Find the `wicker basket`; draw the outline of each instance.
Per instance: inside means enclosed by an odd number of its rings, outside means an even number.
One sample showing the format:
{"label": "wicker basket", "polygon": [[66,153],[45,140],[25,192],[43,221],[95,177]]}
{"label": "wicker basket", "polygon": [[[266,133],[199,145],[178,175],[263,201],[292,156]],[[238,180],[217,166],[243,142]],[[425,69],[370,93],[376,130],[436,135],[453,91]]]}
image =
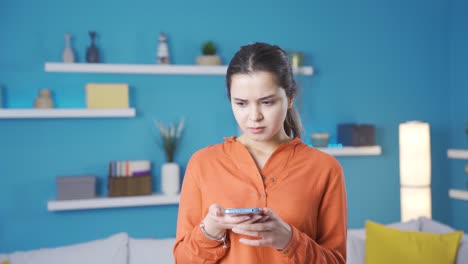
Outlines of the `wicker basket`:
{"label": "wicker basket", "polygon": [[146,175],[142,176],[122,177],[114,177],[108,176],[108,197],[123,196],[128,196],[147,195],[152,193],[151,175]]}

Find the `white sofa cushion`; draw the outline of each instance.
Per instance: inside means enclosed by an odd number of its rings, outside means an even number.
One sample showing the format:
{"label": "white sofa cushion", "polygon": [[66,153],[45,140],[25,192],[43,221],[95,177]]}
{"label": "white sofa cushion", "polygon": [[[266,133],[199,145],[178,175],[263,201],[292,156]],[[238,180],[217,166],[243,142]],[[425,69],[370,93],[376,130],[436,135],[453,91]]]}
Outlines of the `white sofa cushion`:
{"label": "white sofa cushion", "polygon": [[468,263],[468,235],[464,235],[460,243],[460,245],[458,249],[456,264],[464,264]]}
{"label": "white sofa cushion", "polygon": [[449,226],[426,217],[421,217],[417,220],[419,220],[421,224],[421,229],[419,229],[423,232],[435,233],[440,234],[447,233],[455,231],[456,230]]}
{"label": "white sofa cushion", "polygon": [[[347,233],[347,264],[365,264],[365,246],[366,232],[364,227],[360,229],[349,229]],[[415,220],[411,220],[406,222],[397,222],[386,225],[403,231],[419,231],[420,227],[419,221]]]}
{"label": "white sofa cushion", "polygon": [[129,238],[129,260],[128,264],[174,264],[173,247],[175,242],[175,238],[161,239],[137,239]]}
{"label": "white sofa cushion", "polygon": [[1,254],[0,252],[0,263],[4,262],[2,261],[7,261],[8,259],[8,255],[4,254]]}
{"label": "white sofa cushion", "polygon": [[10,264],[83,264],[127,264],[127,253],[128,235],[125,233],[120,233],[104,239],[96,240],[89,242],[54,248],[47,248],[36,250],[15,252],[9,255]]}

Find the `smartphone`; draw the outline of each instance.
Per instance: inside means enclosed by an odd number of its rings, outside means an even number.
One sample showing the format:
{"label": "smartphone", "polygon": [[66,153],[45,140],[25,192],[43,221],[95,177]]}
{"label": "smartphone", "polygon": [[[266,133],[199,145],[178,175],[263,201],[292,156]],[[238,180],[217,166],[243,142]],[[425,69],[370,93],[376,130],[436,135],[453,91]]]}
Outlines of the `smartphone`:
{"label": "smartphone", "polygon": [[260,208],[259,208],[253,207],[255,208],[226,208],[224,211],[225,214],[232,215],[239,215],[258,214],[262,212]]}

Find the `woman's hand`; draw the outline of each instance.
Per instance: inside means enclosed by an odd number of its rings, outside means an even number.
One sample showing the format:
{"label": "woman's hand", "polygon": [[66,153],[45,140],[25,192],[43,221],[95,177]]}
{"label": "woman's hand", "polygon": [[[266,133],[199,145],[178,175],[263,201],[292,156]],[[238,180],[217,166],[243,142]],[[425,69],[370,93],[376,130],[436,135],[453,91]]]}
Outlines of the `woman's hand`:
{"label": "woman's hand", "polygon": [[217,238],[221,238],[225,233],[227,229],[231,229],[235,226],[242,223],[249,224],[261,219],[262,219],[262,215],[224,215],[224,208],[216,204],[212,204],[209,208],[208,214],[206,216],[203,221],[205,226],[205,230],[209,235]]}
{"label": "woman's hand", "polygon": [[273,247],[278,250],[283,250],[289,243],[291,239],[292,235],[292,230],[290,225],[284,222],[271,210],[267,208],[262,209],[265,216],[265,221],[261,221],[256,223],[241,223],[235,226],[232,230],[234,232],[240,234],[254,237],[258,237],[260,239],[253,239],[241,238],[240,242],[247,245],[256,246],[269,246]]}

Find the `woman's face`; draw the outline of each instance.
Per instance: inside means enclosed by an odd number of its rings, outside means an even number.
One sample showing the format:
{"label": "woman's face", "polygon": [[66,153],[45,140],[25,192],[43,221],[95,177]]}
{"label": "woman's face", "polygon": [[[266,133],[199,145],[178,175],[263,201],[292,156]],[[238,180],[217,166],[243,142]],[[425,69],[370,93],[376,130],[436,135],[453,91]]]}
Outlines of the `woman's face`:
{"label": "woman's face", "polygon": [[249,139],[257,141],[268,141],[273,137],[286,135],[283,126],[284,121],[286,117],[287,111],[291,103],[287,97],[284,89],[277,84],[274,77],[271,73],[262,71],[249,74],[234,74],[231,78],[231,104],[234,116],[239,126],[244,132]]}

